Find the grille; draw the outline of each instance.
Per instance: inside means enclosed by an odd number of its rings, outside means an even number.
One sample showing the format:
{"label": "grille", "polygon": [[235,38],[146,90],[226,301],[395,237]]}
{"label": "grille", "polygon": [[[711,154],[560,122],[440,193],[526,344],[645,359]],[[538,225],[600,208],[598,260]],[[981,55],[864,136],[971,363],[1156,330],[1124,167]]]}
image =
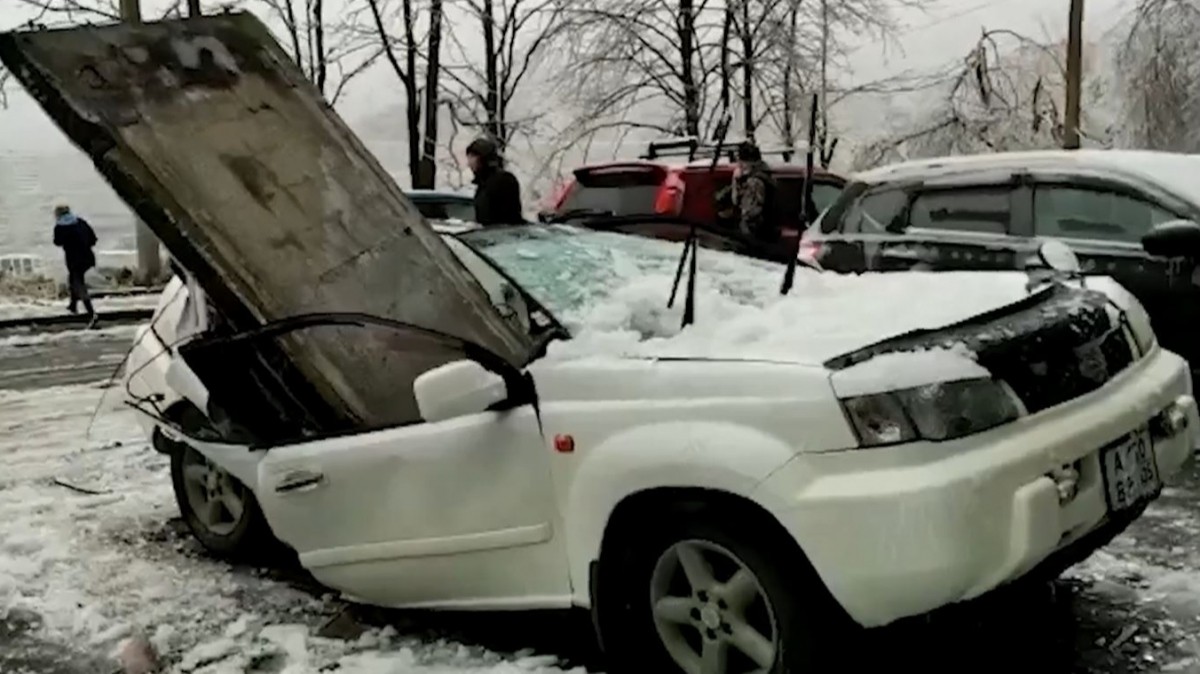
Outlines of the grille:
{"label": "grille", "polygon": [[1063,403],[1098,389],[1139,358],[1129,328],[1117,318],[1104,294],[1087,290],[1056,286],[1008,307],[947,328],[904,335],[829,361],[825,365],[834,370],[845,368],[882,353],[963,345],[977,354],[978,362],[996,378],[1006,381],[1031,414]]}
{"label": "grille", "polygon": [[1009,384],[1031,414],[1062,404],[1098,389],[1134,362],[1133,344],[1123,325],[1112,320],[1104,308],[1094,306],[1074,313],[1068,318],[1039,330],[1017,348],[1003,349],[1004,354],[990,354],[988,366],[992,373]]}

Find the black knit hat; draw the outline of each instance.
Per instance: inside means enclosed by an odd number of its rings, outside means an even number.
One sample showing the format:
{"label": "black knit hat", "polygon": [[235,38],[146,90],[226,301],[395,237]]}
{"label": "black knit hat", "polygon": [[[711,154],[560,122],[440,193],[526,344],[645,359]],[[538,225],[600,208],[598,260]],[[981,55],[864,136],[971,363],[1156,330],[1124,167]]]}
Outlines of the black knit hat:
{"label": "black knit hat", "polygon": [[499,158],[499,153],[497,143],[489,137],[479,137],[470,143],[466,150],[466,154],[478,157],[487,160]]}
{"label": "black knit hat", "polygon": [[745,140],[738,144],[736,151],[737,158],[742,161],[757,161],[762,159],[761,151],[753,141]]}

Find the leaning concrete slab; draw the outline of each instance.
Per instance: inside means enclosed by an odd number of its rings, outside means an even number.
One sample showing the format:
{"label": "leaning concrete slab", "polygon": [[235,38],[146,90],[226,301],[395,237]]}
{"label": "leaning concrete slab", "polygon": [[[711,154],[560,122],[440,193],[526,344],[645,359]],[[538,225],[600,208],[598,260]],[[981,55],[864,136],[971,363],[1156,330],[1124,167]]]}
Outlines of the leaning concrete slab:
{"label": "leaning concrete slab", "polygon": [[[498,316],[484,293],[379,164],[300,72],[255,16],[243,13],[141,25],[91,26],[0,35],[0,59],[163,242],[171,253],[200,283],[233,330],[249,330],[283,318],[318,312],[353,312],[402,321],[449,333],[478,344],[516,365],[526,357],[530,341]],[[417,420],[410,384],[417,373],[456,356],[423,340],[388,331],[329,327],[280,338],[277,353],[263,353],[257,362],[270,371],[277,391],[321,427],[378,426]]]}

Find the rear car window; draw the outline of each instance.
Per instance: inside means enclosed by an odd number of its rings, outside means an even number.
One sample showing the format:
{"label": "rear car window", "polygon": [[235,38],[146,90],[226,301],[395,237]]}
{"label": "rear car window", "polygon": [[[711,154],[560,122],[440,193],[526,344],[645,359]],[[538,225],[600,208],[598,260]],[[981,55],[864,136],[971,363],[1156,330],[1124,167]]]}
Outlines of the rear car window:
{"label": "rear car window", "polygon": [[910,227],[929,229],[1000,234],[1008,233],[1011,216],[1011,199],[1012,189],[1007,187],[981,187],[977,188],[942,190],[918,193],[912,203],[908,223]]}
{"label": "rear car window", "polygon": [[1034,192],[1034,228],[1039,236],[1112,240],[1136,243],[1154,226],[1175,219],[1175,215],[1149,202],[1129,196],[1103,190],[1062,186],[1037,186]]}
{"label": "rear car window", "polygon": [[[782,217],[786,220],[796,220],[803,211],[801,207],[802,193],[804,181],[802,177],[796,176],[781,177],[777,173],[776,178],[778,187],[777,196],[777,206]],[[814,181],[812,197],[817,213],[823,212],[827,208],[840,196],[842,188],[834,183]]]}
{"label": "rear car window", "polygon": [[907,200],[907,194],[899,189],[863,193],[841,211],[840,215],[831,211],[821,223],[822,232],[840,231],[847,233],[882,233],[891,228],[897,231],[904,229],[903,217]]}
{"label": "rear car window", "polygon": [[596,170],[577,173],[575,182],[558,208],[559,212],[578,210],[610,212],[616,216],[647,214],[654,213],[655,202],[664,177],[662,170],[648,169]]}

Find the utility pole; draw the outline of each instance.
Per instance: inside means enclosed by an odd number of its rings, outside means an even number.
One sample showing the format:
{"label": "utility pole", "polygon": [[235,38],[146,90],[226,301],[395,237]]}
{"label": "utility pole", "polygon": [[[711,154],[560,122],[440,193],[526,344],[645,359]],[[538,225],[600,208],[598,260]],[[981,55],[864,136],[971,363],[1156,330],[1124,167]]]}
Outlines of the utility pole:
{"label": "utility pole", "polygon": [[196,18],[201,16],[200,0],[187,0],[188,14],[189,18]]}
{"label": "utility pole", "polygon": [[1078,149],[1081,143],[1080,138],[1082,59],[1083,0],[1070,0],[1066,72],[1066,96],[1063,144],[1064,149]]}
{"label": "utility pole", "polygon": [[[152,284],[158,281],[161,275],[161,259],[159,249],[159,243],[155,235],[144,222],[137,218],[135,213],[135,233],[138,263],[136,278],[137,282],[148,285]],[[140,0],[120,0],[120,12],[122,20],[127,23],[138,25],[142,23]]]}

